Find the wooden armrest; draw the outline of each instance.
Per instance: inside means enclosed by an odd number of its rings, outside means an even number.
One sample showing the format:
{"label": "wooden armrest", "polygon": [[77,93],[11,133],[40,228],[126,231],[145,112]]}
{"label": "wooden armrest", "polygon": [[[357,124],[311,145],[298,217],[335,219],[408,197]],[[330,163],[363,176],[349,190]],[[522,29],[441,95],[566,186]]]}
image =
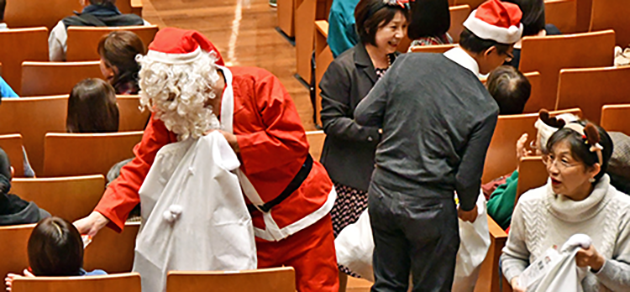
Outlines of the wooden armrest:
{"label": "wooden armrest", "polygon": [[507,238],[507,234],[492,218],[488,215],[487,215],[489,231],[492,239],[496,241],[497,240],[501,240],[505,241]]}
{"label": "wooden armrest", "polygon": [[143,6],[142,0],[130,0],[130,4],[132,8],[142,8]]}
{"label": "wooden armrest", "polygon": [[[320,21],[315,21],[315,25],[318,33],[319,33],[325,37],[326,38],[327,38],[329,25],[328,21],[324,20],[318,20]],[[137,0],[139,1],[141,0]]]}

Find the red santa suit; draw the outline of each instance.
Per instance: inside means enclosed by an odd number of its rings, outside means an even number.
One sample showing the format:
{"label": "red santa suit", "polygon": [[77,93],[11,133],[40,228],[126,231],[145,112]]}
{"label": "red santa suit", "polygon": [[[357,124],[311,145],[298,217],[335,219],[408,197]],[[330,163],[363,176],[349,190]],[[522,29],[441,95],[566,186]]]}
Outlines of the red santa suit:
{"label": "red santa suit", "polygon": [[[269,72],[261,68],[221,67],[226,83],[222,99],[221,120],[224,130],[235,133],[240,151],[242,186],[245,193],[258,206],[275,201],[276,205],[267,212],[260,211],[261,207],[254,207],[251,215],[255,229],[258,261],[258,267],[294,266],[296,273],[296,282],[299,291],[338,291],[338,275],[331,222],[329,214],[336,196],[333,185],[324,168],[319,162],[313,160],[311,168],[297,189],[280,201],[276,199],[296,177],[306,167],[309,147],[300,118],[290,96],[277,78]],[[177,142],[177,136],[168,130],[162,121],[152,116],[141,141],[134,149],[135,159],[120,170],[120,176],[109,185],[95,210],[108,218],[113,229],[121,231],[129,213],[140,201],[138,192],[160,148],[167,144]],[[196,32],[184,32],[194,36],[185,38],[178,42],[182,30],[167,28],[159,31],[149,50],[171,46],[166,52],[185,53],[195,50],[199,45],[205,51],[217,50],[205,38]],[[216,64],[222,65],[223,61],[217,51],[218,60]],[[182,52],[178,52],[180,46],[184,48]]]}

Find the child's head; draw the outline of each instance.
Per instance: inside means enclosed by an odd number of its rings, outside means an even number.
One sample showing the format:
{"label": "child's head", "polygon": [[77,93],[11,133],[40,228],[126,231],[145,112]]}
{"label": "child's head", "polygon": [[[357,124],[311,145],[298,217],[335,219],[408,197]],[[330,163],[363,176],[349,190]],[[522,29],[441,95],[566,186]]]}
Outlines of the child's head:
{"label": "child's head", "polygon": [[499,106],[501,115],[518,114],[522,113],[525,105],[529,98],[531,93],[531,85],[528,79],[518,70],[511,66],[501,66],[492,71],[487,80],[486,87]]}
{"label": "child's head", "polygon": [[143,42],[135,33],[128,31],[114,31],[102,37],[98,45],[98,50],[101,60],[101,71],[103,75],[116,90],[118,94],[123,94],[123,88],[120,88],[123,83],[132,83],[134,88],[131,91],[135,93],[139,90],[137,83],[140,66],[136,60],[136,55],[145,55],[145,48]]}
{"label": "child's head", "polygon": [[75,133],[92,133],[117,132],[119,125],[119,113],[114,90],[111,85],[101,79],[89,78],[76,84],[69,96],[66,126],[68,132]]}
{"label": "child's head", "polygon": [[82,268],[84,251],[82,239],[77,229],[70,222],[58,217],[49,217],[39,222],[32,232],[28,242],[28,256],[29,264],[34,275],[39,276],[75,276],[79,275]]}

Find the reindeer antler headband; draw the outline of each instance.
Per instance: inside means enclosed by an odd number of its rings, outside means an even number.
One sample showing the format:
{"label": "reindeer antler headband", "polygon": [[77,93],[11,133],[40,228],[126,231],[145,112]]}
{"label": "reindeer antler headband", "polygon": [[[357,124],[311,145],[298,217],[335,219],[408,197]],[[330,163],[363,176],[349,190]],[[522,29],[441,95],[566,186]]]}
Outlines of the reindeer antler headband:
{"label": "reindeer antler headband", "polygon": [[568,128],[580,134],[585,144],[589,145],[589,151],[597,154],[599,164],[602,165],[603,161],[603,157],[602,153],[603,147],[599,143],[601,138],[597,129],[592,123],[587,123],[586,126],[583,126],[578,123],[571,123],[567,124],[564,120],[549,116],[549,112],[543,108],[539,113],[539,116],[542,122],[552,127],[560,129],[563,128]]}

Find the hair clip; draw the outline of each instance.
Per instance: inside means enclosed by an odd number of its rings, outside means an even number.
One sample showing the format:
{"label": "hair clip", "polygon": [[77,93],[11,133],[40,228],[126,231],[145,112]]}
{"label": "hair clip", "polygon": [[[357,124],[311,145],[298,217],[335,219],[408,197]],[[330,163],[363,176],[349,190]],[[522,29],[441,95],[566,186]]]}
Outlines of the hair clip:
{"label": "hair clip", "polygon": [[410,0],[383,0],[383,4],[390,6],[395,6],[397,5],[404,9],[409,9],[409,4]]}

